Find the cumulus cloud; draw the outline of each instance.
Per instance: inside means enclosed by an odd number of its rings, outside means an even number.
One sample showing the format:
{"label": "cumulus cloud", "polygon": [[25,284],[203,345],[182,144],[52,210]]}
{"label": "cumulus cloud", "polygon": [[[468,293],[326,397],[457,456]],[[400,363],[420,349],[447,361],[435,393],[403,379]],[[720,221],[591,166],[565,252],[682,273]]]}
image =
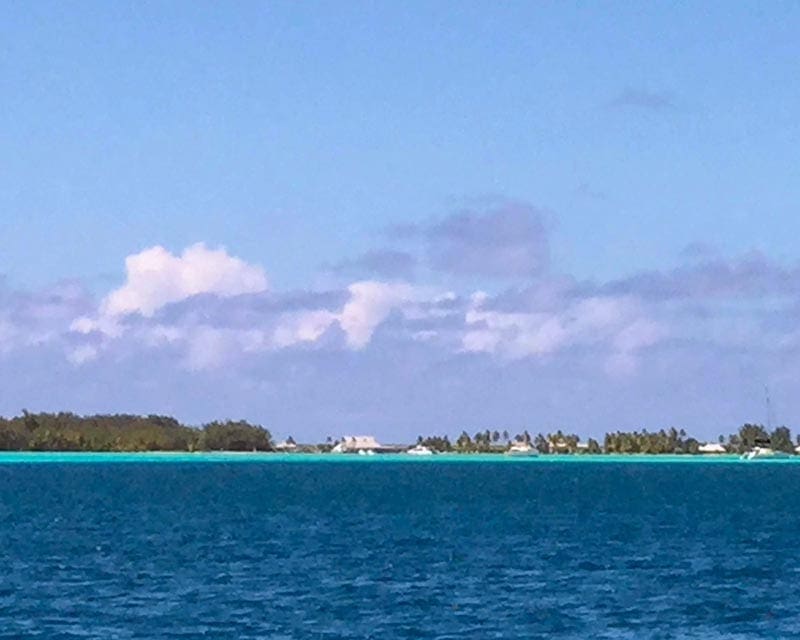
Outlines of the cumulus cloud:
{"label": "cumulus cloud", "polygon": [[351,298],[337,317],[339,323],[346,334],[348,345],[357,348],[363,348],[369,341],[375,329],[389,314],[392,310],[414,299],[415,291],[411,286],[403,283],[398,284],[384,283],[372,281],[353,283],[349,288]]}
{"label": "cumulus cloud", "polygon": [[305,343],[315,343],[327,332],[336,321],[337,313],[324,309],[314,310],[282,314],[281,318],[272,335],[272,344],[279,349]]}
{"label": "cumulus cloud", "polygon": [[202,242],[186,248],[179,257],[158,245],[126,258],[126,282],[122,287],[114,291],[102,302],[102,313],[110,315],[121,315],[135,313],[150,317],[158,309],[168,304],[180,301],[199,294],[209,293],[224,297],[265,291],[268,287],[268,281],[264,270],[230,255],[223,249],[209,249]]}

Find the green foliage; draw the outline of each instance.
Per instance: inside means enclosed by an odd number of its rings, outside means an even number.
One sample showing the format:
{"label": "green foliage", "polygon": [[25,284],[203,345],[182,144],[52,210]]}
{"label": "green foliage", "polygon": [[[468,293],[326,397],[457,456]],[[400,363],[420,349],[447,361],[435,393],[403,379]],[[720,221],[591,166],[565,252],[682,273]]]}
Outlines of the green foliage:
{"label": "green foliage", "polygon": [[173,417],[156,415],[142,416],[121,414],[111,415],[77,416],[71,413],[45,414],[32,414],[24,410],[21,416],[8,419],[0,418],[0,450],[13,451],[78,451],[115,452],[221,450],[271,450],[271,438],[269,432],[261,427],[242,422],[211,423],[200,430],[182,425]]}
{"label": "green foliage", "polygon": [[792,443],[791,431],[785,426],[780,426],[773,430],[770,436],[771,445],[774,450],[792,453],[794,450]]}
{"label": "green foliage", "polygon": [[585,451],[585,453],[594,455],[602,453],[601,447],[597,440],[590,438],[587,443],[587,448]]}
{"label": "green foliage", "polygon": [[470,452],[474,450],[472,440],[466,431],[462,431],[462,432],[456,441],[455,446],[456,451],[461,453],[465,453]]}
{"label": "green foliage", "polygon": [[425,438],[419,437],[418,439],[418,443],[436,452],[452,452],[453,447],[447,435],[443,436],[433,436]]}
{"label": "green foliage", "polygon": [[202,450],[223,451],[268,451],[272,449],[270,433],[265,428],[240,421],[236,422],[228,421],[224,423],[214,422],[204,425],[198,443],[198,448]]}
{"label": "green foliage", "polygon": [[[561,429],[556,432],[549,434],[546,439],[547,449],[550,453],[567,454],[572,454],[578,452],[578,444],[580,440],[579,436],[572,434],[564,434]],[[537,444],[537,448],[541,452],[546,452],[541,449]],[[543,438],[540,434],[537,439]]]}
{"label": "green foliage", "polygon": [[696,452],[698,444],[693,438],[691,443],[687,440],[685,431],[671,428],[667,430],[661,430],[657,432],[640,431],[607,433],[604,442],[604,449],[606,453],[672,454]]}
{"label": "green foliage", "polygon": [[731,436],[730,440],[733,450],[737,453],[744,453],[754,448],[757,442],[765,441],[769,440],[769,434],[765,428],[761,425],[747,423],[741,426],[735,436]]}
{"label": "green foliage", "polygon": [[[662,430],[656,433],[646,431],[620,432],[605,434],[604,449],[607,453],[642,453],[646,454],[675,453],[697,454],[701,443],[693,437],[689,437],[683,429],[679,430],[672,428],[667,431]],[[761,425],[748,423],[741,426],[735,434],[731,434],[726,440],[724,436],[719,436],[718,443],[725,445],[728,452],[742,454],[748,452],[758,445],[767,445],[778,451],[793,453],[792,436],[791,431],[785,426],[778,427],[770,433]]]}
{"label": "green foliage", "polygon": [[[210,422],[199,429],[183,425],[172,417],[156,415],[142,416],[125,414],[81,416],[70,413],[33,413],[23,410],[22,415],[8,419],[0,417],[0,451],[85,451],[112,452],[163,451],[272,451],[272,438],[268,429],[243,421]],[[641,431],[606,433],[602,447],[595,439],[589,439],[586,446],[579,446],[579,436],[559,431],[545,435],[539,432],[533,439],[527,430],[514,436],[514,441],[530,443],[541,453],[697,454],[701,443],[681,429],[671,428],[655,432]],[[477,453],[501,453],[511,439],[508,431],[484,430],[471,436],[464,430],[453,444],[447,436],[420,436],[416,442],[438,452]],[[759,445],[768,445],[778,451],[793,453],[792,433],[786,426],[777,427],[770,433],[761,425],[747,423],[726,439],[721,435],[718,440],[732,453],[744,453]],[[333,441],[328,437],[328,442],[309,449],[316,451],[329,451]]]}

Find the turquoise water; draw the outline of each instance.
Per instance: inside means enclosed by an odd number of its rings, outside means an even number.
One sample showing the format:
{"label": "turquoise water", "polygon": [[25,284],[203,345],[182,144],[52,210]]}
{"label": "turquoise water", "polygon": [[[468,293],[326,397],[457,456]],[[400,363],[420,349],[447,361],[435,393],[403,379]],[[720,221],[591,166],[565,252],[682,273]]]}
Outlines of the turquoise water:
{"label": "turquoise water", "polygon": [[443,454],[432,456],[410,456],[406,454],[383,454],[371,456],[324,454],[213,452],[194,453],[172,452],[116,453],[93,452],[0,452],[0,464],[24,463],[28,464],[49,463],[149,463],[156,462],[179,463],[302,463],[367,463],[371,464],[382,463],[482,463],[505,464],[590,464],[594,463],[615,464],[625,463],[648,464],[707,464],[754,463],[785,464],[800,463],[800,456],[770,459],[764,458],[753,461],[742,461],[739,455],[719,455],[709,456],[687,455],[589,455],[517,457],[493,454]]}
{"label": "turquoise water", "polygon": [[800,466],[794,461],[745,463],[733,458],[512,458],[473,456],[432,458],[209,454],[1,454],[0,473],[0,638],[783,638],[800,636]]}

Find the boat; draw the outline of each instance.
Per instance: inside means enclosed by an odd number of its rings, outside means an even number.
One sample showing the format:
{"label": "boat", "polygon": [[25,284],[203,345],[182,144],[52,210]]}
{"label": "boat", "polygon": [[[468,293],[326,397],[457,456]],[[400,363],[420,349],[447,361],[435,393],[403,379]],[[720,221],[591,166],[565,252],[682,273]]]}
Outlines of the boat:
{"label": "boat", "polygon": [[[784,451],[773,449],[770,438],[755,438],[752,449],[741,456],[741,460],[776,459],[790,458],[790,454]],[[772,417],[770,396],[768,387],[765,387],[765,400],[767,423],[767,433],[772,433]]]}
{"label": "boat", "polygon": [[745,453],[740,458],[744,460],[769,459],[778,459],[787,458],[791,455],[785,451],[776,450],[771,447],[771,442],[767,439],[759,439],[755,441],[753,449]]}
{"label": "boat", "polygon": [[408,450],[405,452],[409,455],[420,456],[427,456],[434,455],[434,452],[429,448],[420,444],[418,444]]}
{"label": "boat", "polygon": [[375,451],[371,449],[359,449],[358,451],[358,455],[365,456],[373,456],[375,455]]}
{"label": "boat", "polygon": [[529,457],[538,455],[538,451],[528,443],[524,442],[514,442],[505,453],[509,456],[520,457]]}

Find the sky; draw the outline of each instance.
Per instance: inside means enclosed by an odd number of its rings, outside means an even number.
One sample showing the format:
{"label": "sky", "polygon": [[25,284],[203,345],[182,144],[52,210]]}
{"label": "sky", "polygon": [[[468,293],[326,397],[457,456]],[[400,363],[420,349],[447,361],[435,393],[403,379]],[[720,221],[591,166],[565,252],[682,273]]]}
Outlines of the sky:
{"label": "sky", "polygon": [[709,440],[747,421],[765,422],[765,386],[771,390],[774,420],[792,426],[799,422],[800,214],[800,84],[793,81],[800,52],[800,6],[795,3],[352,2],[348,3],[85,2],[80,4],[7,2],[0,12],[0,414],[34,411],[169,413],[195,425],[216,418],[245,418],[301,440],[368,432],[386,441],[412,440],[416,435],[494,429],[577,432],[587,437],[618,429],[681,427]]}

